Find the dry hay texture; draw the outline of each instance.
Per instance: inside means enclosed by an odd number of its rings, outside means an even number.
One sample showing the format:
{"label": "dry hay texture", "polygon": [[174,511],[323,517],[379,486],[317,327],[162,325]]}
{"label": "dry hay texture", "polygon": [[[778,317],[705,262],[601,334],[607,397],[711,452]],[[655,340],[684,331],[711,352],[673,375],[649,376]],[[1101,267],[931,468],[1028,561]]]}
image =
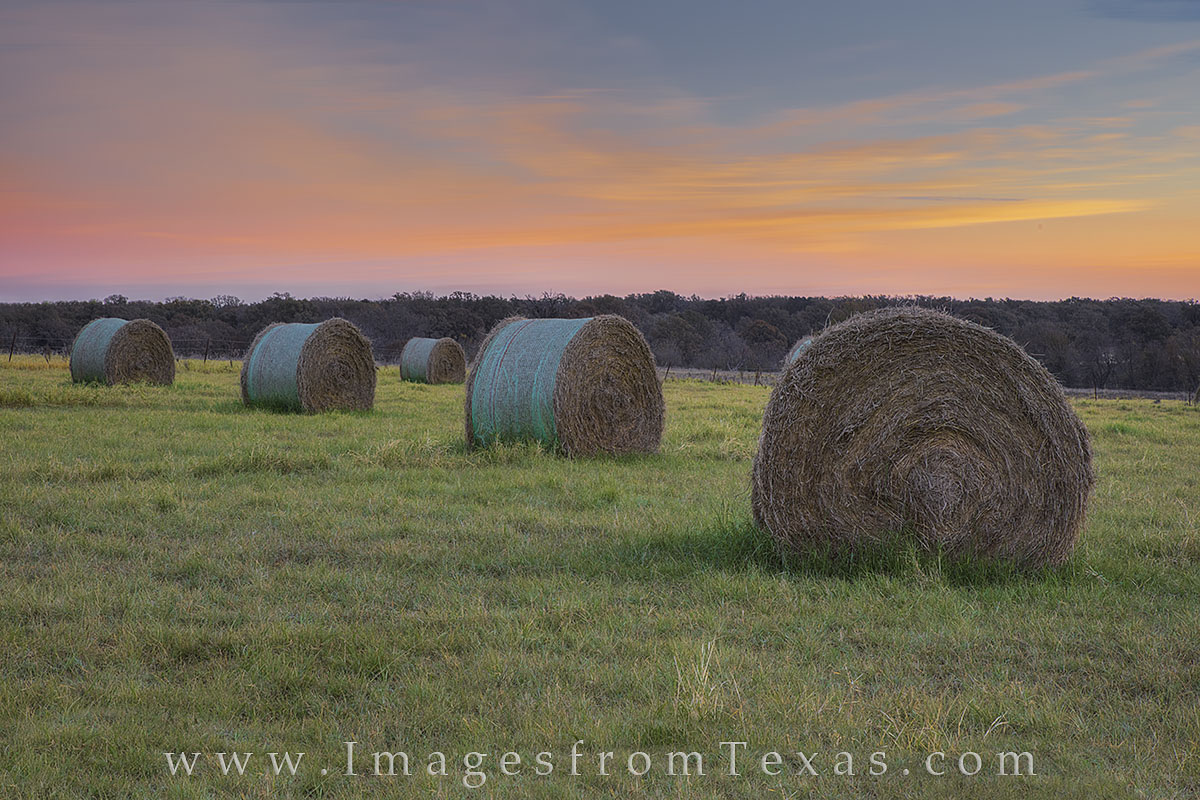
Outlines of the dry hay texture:
{"label": "dry hay texture", "polygon": [[615,314],[582,319],[506,319],[497,324],[483,342],[466,384],[466,433],[468,446],[485,446],[497,441],[536,441],[571,456],[658,451],[664,423],[664,402],[652,352],[643,337],[631,323]]}
{"label": "dry hay texture", "polygon": [[252,344],[243,361],[241,384],[243,402],[248,405],[312,413],[333,410],[370,410],[373,406],[376,383],[376,369],[370,343],[352,323],[339,317],[318,324],[298,323],[276,323],[262,330]]}
{"label": "dry hay texture", "polygon": [[462,346],[452,338],[432,338],[412,337],[406,344],[401,354],[401,375],[404,380],[433,384],[454,383],[464,383],[466,368],[466,358]]}
{"label": "dry hay texture", "polygon": [[827,552],[842,556],[883,546],[899,537],[914,537],[918,547],[957,559],[998,559],[1030,569],[1063,563],[1071,553],[1082,528],[1093,478],[1088,434],[1050,373],[1009,339],[990,330],[934,311],[905,306],[862,314],[824,331],[786,370],[768,402],[752,476],[753,515],[784,550]]}
{"label": "dry hay texture", "polygon": [[74,382],[101,382],[109,385],[140,382],[164,385],[173,384],[175,372],[174,356],[170,340],[161,328],[147,319],[126,320],[115,318],[99,318],[87,324],[78,334],[73,344],[70,359],[70,373]]}

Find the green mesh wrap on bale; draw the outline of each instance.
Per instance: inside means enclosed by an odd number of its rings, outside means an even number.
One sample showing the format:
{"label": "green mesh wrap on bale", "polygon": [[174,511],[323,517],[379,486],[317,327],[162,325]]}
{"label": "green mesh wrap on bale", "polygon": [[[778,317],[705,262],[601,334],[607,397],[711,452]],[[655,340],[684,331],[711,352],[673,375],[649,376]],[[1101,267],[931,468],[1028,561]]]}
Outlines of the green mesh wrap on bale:
{"label": "green mesh wrap on bale", "polygon": [[105,360],[111,340],[118,330],[128,324],[127,320],[116,318],[99,318],[88,323],[77,335],[72,348],[70,360],[70,369],[73,381],[80,382],[94,381],[108,383],[105,368]]}
{"label": "green mesh wrap on bale", "polygon": [[930,310],[906,306],[861,314],[822,332],[784,371],[767,404],[752,474],[751,500],[754,517],[785,550],[852,555],[905,541],[952,559],[995,559],[1030,568],[1062,564],[1070,555],[1082,529],[1093,480],[1089,436],[1052,375],[1011,340],[981,326]]}
{"label": "green mesh wrap on bale", "polygon": [[168,385],[173,382],[175,368],[173,351],[166,333],[151,321],[143,319],[128,321],[116,318],[99,318],[87,324],[77,335],[71,350],[70,371],[74,382],[99,382],[110,384],[141,382]]}
{"label": "green mesh wrap on bale", "polygon": [[401,375],[404,380],[434,384],[451,383],[461,383],[465,380],[466,362],[465,354],[461,346],[451,338],[434,339],[430,338],[414,337],[407,342],[401,354]]}
{"label": "green mesh wrap on bale", "polygon": [[301,406],[299,394],[297,367],[304,344],[319,325],[294,323],[274,325],[263,331],[252,346],[244,364],[244,391],[247,404],[295,410],[300,410]]}
{"label": "green mesh wrap on bale", "polygon": [[793,362],[811,345],[813,341],[812,337],[806,337],[797,342],[788,353],[785,359],[784,365],[785,367]]}
{"label": "green mesh wrap on bale", "polygon": [[499,440],[515,441],[531,438],[552,447],[558,443],[553,406],[556,377],[563,352],[572,338],[591,319],[567,319],[513,320],[496,331],[488,347],[481,349],[472,372],[473,381],[471,401],[472,434],[476,442],[486,444]]}
{"label": "green mesh wrap on bale", "polygon": [[241,377],[242,396],[245,404],[283,410],[314,412],[330,410],[367,410],[372,407],[376,382],[375,366],[370,344],[354,325],[343,319],[335,318],[319,324],[293,323],[271,325],[259,333],[244,359]]}
{"label": "green mesh wrap on bale", "polygon": [[466,433],[469,446],[483,446],[499,441],[535,441],[572,455],[656,451],[660,443],[663,423],[663,400],[652,353],[635,326],[617,316],[608,315],[585,319],[507,319],[498,324],[483,342],[466,386]]}

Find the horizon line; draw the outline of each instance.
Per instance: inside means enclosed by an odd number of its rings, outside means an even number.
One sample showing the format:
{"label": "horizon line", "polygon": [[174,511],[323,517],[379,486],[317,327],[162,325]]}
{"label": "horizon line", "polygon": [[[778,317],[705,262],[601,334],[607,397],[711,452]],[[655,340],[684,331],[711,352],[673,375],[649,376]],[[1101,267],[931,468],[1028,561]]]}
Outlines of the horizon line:
{"label": "horizon line", "polygon": [[669,289],[661,288],[653,291],[616,294],[607,292],[577,296],[559,292],[544,291],[539,295],[529,293],[521,294],[478,293],[466,290],[457,290],[441,293],[430,290],[414,289],[376,297],[316,294],[308,296],[298,296],[286,291],[270,293],[257,299],[244,299],[231,293],[220,293],[207,298],[181,295],[165,295],[160,298],[132,298],[116,292],[104,298],[19,300],[0,299],[2,305],[31,305],[65,303],[113,305],[135,303],[168,304],[174,302],[205,302],[215,305],[217,300],[227,299],[237,301],[229,305],[252,305],[274,299],[288,299],[300,301],[323,301],[383,302],[406,299],[449,300],[456,299],[555,300],[579,302],[604,298],[626,300],[666,293],[690,302],[721,302],[734,300],[805,299],[833,300],[876,299],[891,301],[948,301],[961,302],[984,301],[998,302],[1059,303],[1073,301],[1107,302],[1122,301],[1195,304],[1200,302],[1198,297],[1172,298],[1149,296],[1138,297],[1115,295],[1104,297],[1077,295],[1048,299],[991,295],[987,296],[911,293],[907,294],[794,294],[772,293],[756,294],[744,292],[719,296],[706,296],[695,293],[685,294]]}

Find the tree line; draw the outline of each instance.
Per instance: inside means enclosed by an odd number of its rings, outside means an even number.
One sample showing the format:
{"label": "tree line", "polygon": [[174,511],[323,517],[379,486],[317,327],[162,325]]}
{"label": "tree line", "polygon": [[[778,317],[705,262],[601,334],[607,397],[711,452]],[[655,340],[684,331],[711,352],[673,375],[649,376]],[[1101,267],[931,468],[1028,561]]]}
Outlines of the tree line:
{"label": "tree line", "polygon": [[423,292],[398,293],[386,299],[298,298],[280,292],[260,302],[245,303],[230,294],[207,299],[176,297],[161,301],[137,301],[115,294],[103,300],[0,304],[0,345],[22,352],[67,352],[78,329],[95,317],[149,318],[165,329],[180,356],[240,357],[261,327],[274,322],[317,322],[337,315],[352,321],[371,339],[378,361],[393,364],[411,336],[453,337],[472,355],[494,323],[509,316],[566,317],[618,314],[632,321],[646,337],[660,366],[753,371],[777,370],[791,343],[860,312],[898,304],[911,304],[940,309],[991,328],[1014,339],[1067,386],[1191,392],[1200,382],[1200,305],[1195,301],[1072,298],[1059,301],[870,296],[841,298],[740,295],[718,299],[705,299],[662,290],[653,293],[575,298],[559,295],[499,297],[457,292],[442,297]]}

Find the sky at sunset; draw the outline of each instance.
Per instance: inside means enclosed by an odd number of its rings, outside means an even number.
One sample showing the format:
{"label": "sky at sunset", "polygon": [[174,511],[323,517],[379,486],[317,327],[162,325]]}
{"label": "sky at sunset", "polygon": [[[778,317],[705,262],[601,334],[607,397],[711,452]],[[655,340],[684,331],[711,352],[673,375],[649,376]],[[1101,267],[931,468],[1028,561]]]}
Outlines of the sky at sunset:
{"label": "sky at sunset", "polygon": [[685,294],[920,294],[1048,299],[1070,296],[1200,298],[1200,3],[1189,0],[851,0],[840,2],[685,0],[393,0],[322,2],[0,0],[0,301],[233,294],[250,301],[272,294],[376,297],[417,290],[512,294],[622,294],[666,288]]}

